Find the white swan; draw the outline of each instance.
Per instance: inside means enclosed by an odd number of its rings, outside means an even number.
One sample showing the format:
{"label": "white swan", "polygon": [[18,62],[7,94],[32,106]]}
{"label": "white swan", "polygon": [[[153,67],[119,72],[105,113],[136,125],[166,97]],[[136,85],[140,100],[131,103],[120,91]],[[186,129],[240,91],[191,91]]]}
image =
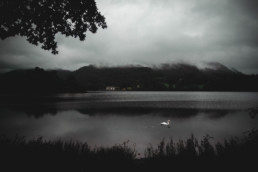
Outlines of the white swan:
{"label": "white swan", "polygon": [[160,125],[162,126],[166,126],[170,127],[170,120],[167,120],[167,122],[161,122]]}

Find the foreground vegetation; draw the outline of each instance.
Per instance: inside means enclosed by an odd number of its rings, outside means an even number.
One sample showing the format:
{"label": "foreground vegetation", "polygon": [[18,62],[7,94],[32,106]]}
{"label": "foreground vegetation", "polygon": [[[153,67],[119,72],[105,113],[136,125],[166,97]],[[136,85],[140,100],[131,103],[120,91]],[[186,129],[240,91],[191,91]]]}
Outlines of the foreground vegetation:
{"label": "foreground vegetation", "polygon": [[86,143],[72,142],[74,141],[66,142],[60,140],[52,141],[47,141],[40,138],[31,140],[27,140],[23,137],[8,138],[4,136],[0,137],[0,148],[1,168],[9,171],[81,171],[113,170],[126,171],[139,170],[143,171],[154,170],[170,170],[168,171],[179,170],[218,171],[233,170],[250,171],[250,169],[257,169],[256,164],[258,154],[258,139],[257,130],[253,130],[248,132],[246,137],[242,139],[236,138],[232,138],[228,140],[224,140],[224,143],[217,143],[213,146],[210,141],[213,138],[208,135],[203,137],[202,141],[198,141],[193,135],[189,138],[185,140],[180,140],[174,143],[173,139],[167,142],[163,140],[159,143],[157,147],[150,146],[146,148],[144,157],[137,159],[137,153],[134,145],[130,147],[128,142],[110,147],[91,147]]}

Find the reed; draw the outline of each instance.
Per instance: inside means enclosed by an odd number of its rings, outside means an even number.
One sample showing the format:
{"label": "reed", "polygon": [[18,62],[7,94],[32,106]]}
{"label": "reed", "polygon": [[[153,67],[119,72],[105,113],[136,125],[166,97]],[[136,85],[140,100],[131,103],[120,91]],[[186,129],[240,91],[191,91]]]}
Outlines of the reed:
{"label": "reed", "polygon": [[140,170],[146,171],[148,170],[175,169],[184,171],[185,170],[213,171],[214,170],[243,170],[256,169],[256,162],[258,154],[258,134],[257,130],[252,130],[242,139],[237,138],[225,139],[223,143],[217,143],[212,145],[210,141],[212,137],[208,135],[204,136],[199,142],[192,134],[187,140],[180,140],[176,142],[172,139],[168,141],[163,140],[155,147],[151,145],[146,148],[144,157],[137,159],[137,152],[134,145],[130,145],[129,141],[109,147],[92,147],[85,143],[74,141],[69,141],[55,140],[53,141],[45,140],[41,137],[34,139],[28,140],[24,137],[18,136],[11,138],[3,136],[0,137],[0,150],[1,168],[7,171],[72,171],[74,172],[79,171],[102,170],[100,169],[125,171]]}

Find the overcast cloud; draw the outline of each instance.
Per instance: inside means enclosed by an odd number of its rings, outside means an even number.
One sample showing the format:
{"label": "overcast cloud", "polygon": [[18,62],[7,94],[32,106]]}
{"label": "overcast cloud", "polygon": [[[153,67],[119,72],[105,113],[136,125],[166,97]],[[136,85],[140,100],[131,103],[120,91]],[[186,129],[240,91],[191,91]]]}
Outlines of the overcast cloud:
{"label": "overcast cloud", "polygon": [[71,38],[66,38],[61,35],[57,35],[59,55],[53,55],[49,52],[30,44],[22,37],[14,37],[4,40],[0,40],[0,68],[2,71],[10,69],[23,68],[29,68],[37,66],[45,68],[60,68],[74,70],[78,68],[89,64],[114,66],[119,65],[154,65],[164,63],[187,62],[199,65],[206,62],[219,62],[229,67],[232,67],[246,73],[258,73],[258,0],[150,0],[96,0],[99,9],[106,18],[108,28],[104,30],[100,29],[96,34],[92,34],[88,33],[86,41],[82,42],[77,39]]}

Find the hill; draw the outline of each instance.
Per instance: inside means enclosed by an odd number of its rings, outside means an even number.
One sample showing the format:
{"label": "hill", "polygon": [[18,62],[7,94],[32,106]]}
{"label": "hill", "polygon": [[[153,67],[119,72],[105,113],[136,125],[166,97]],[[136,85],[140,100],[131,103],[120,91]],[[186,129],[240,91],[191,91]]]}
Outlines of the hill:
{"label": "hill", "polygon": [[219,63],[209,63],[205,68],[199,68],[193,65],[180,63],[182,64],[165,64],[158,67],[129,66],[117,67],[98,67],[91,65],[80,68],[74,71],[62,70],[45,70],[37,67],[33,69],[23,70],[16,70],[9,72],[0,75],[0,93],[57,93],[74,92],[95,91],[106,90],[106,89],[122,91],[258,91],[258,75],[250,75],[244,74],[235,69],[231,69]]}
{"label": "hill", "polygon": [[100,68],[93,66],[86,66],[74,71],[72,75],[76,78],[76,80],[88,90],[105,90],[108,86],[112,86],[115,90],[124,90],[147,91],[258,91],[258,75],[247,75],[240,72],[235,69],[230,69],[223,65],[218,63],[210,63],[207,67],[201,69],[193,65],[187,64],[166,64],[159,67],[146,67],[138,66],[116,67],[104,67]]}
{"label": "hill", "polygon": [[0,75],[0,93],[9,94],[42,94],[72,92],[81,92],[84,90],[82,86],[79,85],[73,76],[68,73],[72,73],[71,72],[65,71],[61,71],[53,70],[47,71],[38,67],[37,67],[33,69],[23,70],[16,70],[9,72]]}

